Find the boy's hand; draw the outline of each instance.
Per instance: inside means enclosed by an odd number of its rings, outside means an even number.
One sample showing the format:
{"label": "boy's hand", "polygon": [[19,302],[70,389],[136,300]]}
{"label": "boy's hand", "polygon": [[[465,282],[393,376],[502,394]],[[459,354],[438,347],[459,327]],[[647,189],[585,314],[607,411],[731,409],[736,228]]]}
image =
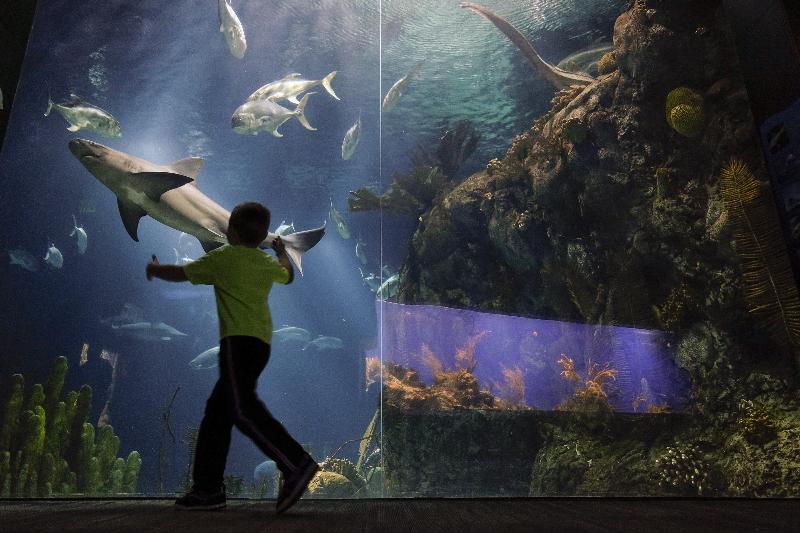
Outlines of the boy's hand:
{"label": "boy's hand", "polygon": [[148,281],[152,281],[154,267],[160,264],[158,260],[157,259],[156,255],[152,255],[152,257],[151,262],[148,263],[146,267],[146,276]]}
{"label": "boy's hand", "polygon": [[273,241],[271,246],[274,251],[279,255],[285,254],[285,245],[282,240],[280,236],[277,236]]}

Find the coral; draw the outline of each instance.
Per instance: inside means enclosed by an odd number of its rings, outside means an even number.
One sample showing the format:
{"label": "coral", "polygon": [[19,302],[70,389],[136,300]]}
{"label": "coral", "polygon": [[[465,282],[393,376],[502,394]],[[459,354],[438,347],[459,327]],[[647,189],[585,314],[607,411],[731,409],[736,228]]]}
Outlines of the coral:
{"label": "coral", "polygon": [[123,491],[114,479],[121,476],[116,468],[121,460],[116,458],[120,443],[111,426],[105,426],[96,439],[93,425],[86,422],[91,409],[91,387],[84,385],[80,392],[70,391],[64,401],[59,400],[68,368],[66,358],[60,357],[55,360],[45,386],[38,384],[32,386],[26,410],[21,410],[25,379],[19,374],[13,376],[11,389],[6,405],[0,439],[0,497],[44,497],[78,493],[86,495],[113,494],[121,492],[135,492],[135,476]]}
{"label": "coral", "polygon": [[699,94],[686,87],[679,87],[674,89],[667,95],[666,102],[666,114],[668,124],[679,133],[687,137],[693,137],[698,135],[704,126],[705,114],[703,99]]}
{"label": "coral", "polygon": [[597,64],[597,70],[598,76],[610,73],[617,69],[615,53],[612,51],[603,55],[599,60]]}
{"label": "coral", "polygon": [[[780,345],[794,347],[800,345],[800,299],[775,205],[768,188],[760,185],[743,161],[731,159],[720,175],[720,193],[730,219],[736,243],[736,254],[740,257],[743,279],[746,287],[745,298],[748,309]],[[795,361],[796,365],[800,367],[800,361]]]}
{"label": "coral", "polygon": [[327,458],[320,463],[320,470],[326,472],[333,472],[342,475],[350,481],[356,489],[362,488],[366,483],[365,479],[360,475],[356,466],[350,460],[342,458]]}
{"label": "coral", "polygon": [[499,390],[499,395],[507,401],[510,405],[517,406],[525,406],[525,390],[524,371],[517,366],[510,368],[503,366],[501,372],[504,378],[504,382],[495,383],[495,387]]}
{"label": "coral", "polygon": [[670,113],[670,122],[674,130],[687,137],[695,137],[700,133],[704,124],[705,115],[702,107],[691,106],[683,104],[679,104],[672,109]]}
{"label": "coral", "polygon": [[705,461],[699,447],[695,445],[687,445],[678,444],[667,447],[664,453],[655,460],[654,464],[657,470],[656,475],[659,486],[669,492],[673,492],[684,495],[694,494],[699,495],[707,494],[710,490],[710,467]]}
{"label": "coral", "polygon": [[132,493],[136,493],[137,491],[138,477],[142,463],[139,452],[134,450],[130,452],[126,460],[125,465],[124,475],[122,483],[123,488],[123,492]]}
{"label": "coral", "polygon": [[754,402],[751,400],[741,400],[739,404],[739,413],[736,422],[745,439],[754,444],[764,443],[774,439],[776,436],[776,428],[769,410],[764,404]]}
{"label": "coral", "polygon": [[574,384],[575,388],[573,396],[558,406],[559,410],[590,412],[609,412],[613,410],[608,400],[608,395],[611,388],[610,380],[615,380],[617,371],[606,366],[602,367],[589,361],[585,375],[579,374],[572,359],[563,353],[556,362],[563,368],[560,374],[564,379]]}
{"label": "coral", "polygon": [[352,496],[356,489],[351,481],[346,477],[338,473],[327,471],[319,471],[308,485],[308,492],[311,498],[346,498]]}
{"label": "coral", "polygon": [[580,119],[574,117],[565,121],[562,127],[563,137],[570,142],[574,144],[578,144],[584,141],[588,132],[588,128],[586,122]]}

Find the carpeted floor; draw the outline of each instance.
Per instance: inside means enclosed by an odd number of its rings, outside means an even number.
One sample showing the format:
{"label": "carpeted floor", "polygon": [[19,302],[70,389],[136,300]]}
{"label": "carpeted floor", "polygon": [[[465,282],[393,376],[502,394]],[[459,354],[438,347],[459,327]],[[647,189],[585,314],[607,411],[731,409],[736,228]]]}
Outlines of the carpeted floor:
{"label": "carpeted floor", "polygon": [[275,516],[272,503],[233,499],[225,510],[208,512],[174,510],[172,499],[0,501],[0,532],[133,532],[166,531],[170,533],[218,531],[321,532],[487,532],[492,533],[566,531],[613,532],[705,532],[728,531],[765,532],[800,531],[800,500],[612,499],[588,498],[578,499],[555,498],[551,499],[519,499],[303,500],[283,516]]}

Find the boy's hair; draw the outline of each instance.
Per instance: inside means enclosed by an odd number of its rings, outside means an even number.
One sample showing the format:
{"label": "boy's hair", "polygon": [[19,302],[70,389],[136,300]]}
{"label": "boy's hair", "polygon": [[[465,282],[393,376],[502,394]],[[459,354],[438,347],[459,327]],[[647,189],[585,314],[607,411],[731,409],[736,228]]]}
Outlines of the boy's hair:
{"label": "boy's hair", "polygon": [[268,208],[257,202],[247,202],[236,205],[231,213],[229,221],[229,226],[235,230],[242,243],[250,245],[258,245],[267,237],[271,216]]}

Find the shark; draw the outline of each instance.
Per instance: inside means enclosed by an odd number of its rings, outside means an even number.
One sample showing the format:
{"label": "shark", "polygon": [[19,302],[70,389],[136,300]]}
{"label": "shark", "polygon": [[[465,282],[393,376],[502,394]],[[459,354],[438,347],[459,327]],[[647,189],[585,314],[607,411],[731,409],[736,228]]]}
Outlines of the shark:
{"label": "shark", "polygon": [[[227,227],[230,213],[198,189],[196,181],[204,162],[201,157],[190,157],[165,165],[160,165],[85,139],[74,139],[69,142],[69,150],[87,170],[116,195],[119,212],[126,230],[132,239],[138,242],[138,224],[142,217],[148,216],[169,227],[196,237],[205,251],[210,251],[227,243]],[[325,225],[320,227],[281,236],[288,255],[302,275],[302,255],[318,243],[325,233]],[[278,235],[270,232],[259,247],[263,249],[269,248]]]}

